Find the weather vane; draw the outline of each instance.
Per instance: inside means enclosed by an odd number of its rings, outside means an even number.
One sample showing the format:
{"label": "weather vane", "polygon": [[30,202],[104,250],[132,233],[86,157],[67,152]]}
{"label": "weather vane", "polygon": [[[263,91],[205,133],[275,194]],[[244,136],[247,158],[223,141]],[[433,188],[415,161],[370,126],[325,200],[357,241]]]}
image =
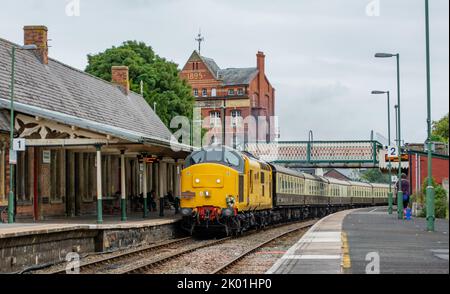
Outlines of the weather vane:
{"label": "weather vane", "polygon": [[201,31],[200,29],[196,39],[195,40],[199,43],[198,46],[198,51],[200,55],[201,49],[201,44],[204,40],[204,37],[202,37],[201,32]]}

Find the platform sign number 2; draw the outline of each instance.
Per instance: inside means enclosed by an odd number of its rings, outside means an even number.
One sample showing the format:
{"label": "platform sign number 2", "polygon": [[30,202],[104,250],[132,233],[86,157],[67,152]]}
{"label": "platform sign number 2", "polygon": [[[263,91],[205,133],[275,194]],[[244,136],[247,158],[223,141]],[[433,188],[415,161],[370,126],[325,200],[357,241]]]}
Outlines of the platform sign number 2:
{"label": "platform sign number 2", "polygon": [[398,157],[398,147],[396,146],[389,146],[388,149],[388,157],[390,158],[394,158]]}

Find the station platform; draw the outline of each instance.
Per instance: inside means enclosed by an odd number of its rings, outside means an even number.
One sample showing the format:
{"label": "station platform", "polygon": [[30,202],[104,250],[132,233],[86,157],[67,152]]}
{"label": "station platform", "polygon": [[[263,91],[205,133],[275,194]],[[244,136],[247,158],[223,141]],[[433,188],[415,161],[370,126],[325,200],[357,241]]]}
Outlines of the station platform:
{"label": "station platform", "polygon": [[0,273],[12,273],[63,261],[69,252],[76,252],[81,255],[104,252],[108,252],[141,245],[154,243],[177,237],[182,234],[177,225],[181,217],[172,211],[165,211],[165,217],[161,217],[156,213],[151,213],[148,218],[143,219],[142,214],[129,215],[126,221],[121,221],[119,216],[105,216],[102,224],[95,224],[96,220],[95,216],[55,219],[31,223],[31,222],[8,224],[0,224],[0,269]]}
{"label": "station platform", "polygon": [[317,223],[270,268],[267,274],[409,274],[449,274],[449,224],[448,220],[436,220],[435,232],[426,232],[426,220],[421,218],[414,218],[410,220],[398,220],[396,214],[388,215],[386,207],[368,208],[344,211],[328,216]]}
{"label": "station platform", "polygon": [[166,212],[164,217],[160,217],[157,212],[150,212],[147,218],[143,218],[142,213],[129,214],[126,221],[121,221],[120,216],[103,216],[103,224],[96,224],[96,216],[86,216],[50,219],[34,222],[23,220],[19,220],[13,224],[8,224],[0,223],[0,239],[8,237],[42,234],[43,233],[60,232],[64,231],[85,229],[96,230],[119,229],[123,229],[138,228],[152,226],[159,226],[176,222],[181,219],[181,215],[175,215],[173,211]]}

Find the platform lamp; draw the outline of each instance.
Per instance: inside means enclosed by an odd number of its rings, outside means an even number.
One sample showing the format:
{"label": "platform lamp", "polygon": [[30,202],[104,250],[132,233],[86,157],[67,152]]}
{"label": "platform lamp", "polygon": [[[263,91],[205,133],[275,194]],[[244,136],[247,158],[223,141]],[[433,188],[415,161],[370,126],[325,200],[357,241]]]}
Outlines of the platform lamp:
{"label": "platform lamp", "polygon": [[13,150],[14,128],[14,96],[15,74],[15,61],[16,50],[36,50],[37,46],[34,44],[29,44],[31,45],[26,45],[18,47],[12,45],[12,51],[11,58],[12,56],[11,68],[10,105],[10,164],[9,162],[10,168],[10,188],[8,202],[8,223],[14,223],[14,180],[13,182],[14,174],[14,165],[11,160],[11,156],[15,151]]}
{"label": "platform lamp", "polygon": [[398,150],[399,148],[398,155],[399,164],[398,171],[398,190],[397,197],[398,215],[398,219],[403,219],[403,193],[401,188],[402,186],[402,180],[401,157],[402,153],[401,142],[401,119],[400,112],[401,114],[400,99],[400,54],[380,53],[376,53],[374,58],[389,58],[396,57],[397,65],[397,100],[398,112],[397,116],[398,132],[397,141],[398,139]]}
{"label": "platform lamp", "polygon": [[431,90],[430,67],[430,47],[429,24],[429,1],[425,0],[425,20],[426,42],[426,68],[427,90],[427,139],[428,175],[426,193],[427,217],[426,215],[427,223],[427,231],[434,231],[435,219],[435,208],[434,201],[435,193],[432,181],[432,164],[431,127]]}
{"label": "platform lamp", "polygon": [[[392,169],[391,160],[389,156],[388,155],[389,163],[388,161],[389,179],[389,183],[388,204],[388,214],[392,214],[393,210],[392,205],[393,207],[393,203],[392,182]],[[388,146],[391,146],[391,140],[390,113],[390,91],[372,91],[371,94],[376,95],[387,94],[387,104],[388,124]]]}

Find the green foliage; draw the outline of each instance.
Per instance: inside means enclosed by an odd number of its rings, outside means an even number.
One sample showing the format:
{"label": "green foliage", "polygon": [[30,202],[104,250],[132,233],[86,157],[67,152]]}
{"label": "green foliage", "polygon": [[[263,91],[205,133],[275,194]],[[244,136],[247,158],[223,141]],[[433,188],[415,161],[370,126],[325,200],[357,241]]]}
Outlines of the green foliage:
{"label": "green foliage", "polygon": [[447,113],[443,118],[438,121],[434,121],[433,124],[432,137],[432,141],[448,143],[449,141],[449,114]]}
{"label": "green foliage", "polygon": [[[432,180],[432,186],[434,187],[435,209],[435,217],[438,218],[445,218],[446,216],[447,202],[447,198],[445,189],[440,185],[437,184],[434,178]],[[423,208],[422,212],[420,216],[422,217],[426,217],[426,189],[428,185],[427,179],[425,179],[422,186],[422,193],[421,197],[423,206]]]}
{"label": "green foliage", "polygon": [[381,169],[368,169],[365,171],[361,172],[361,174],[360,176],[362,180],[372,183],[384,183],[389,184],[389,175],[385,174],[384,174],[379,170]]}
{"label": "green foliage", "polygon": [[166,60],[155,54],[151,47],[142,42],[132,41],[126,41],[120,46],[107,49],[103,52],[93,55],[88,55],[88,65],[84,71],[107,81],[111,81],[111,66],[124,65],[129,67],[130,89],[135,92],[140,93],[140,82],[143,81],[144,98],[150,105],[153,109],[154,102],[156,102],[156,112],[166,126],[169,126],[171,119],[176,116],[184,116],[192,118],[192,111],[194,103],[190,85],[179,77],[179,72],[177,64]]}

